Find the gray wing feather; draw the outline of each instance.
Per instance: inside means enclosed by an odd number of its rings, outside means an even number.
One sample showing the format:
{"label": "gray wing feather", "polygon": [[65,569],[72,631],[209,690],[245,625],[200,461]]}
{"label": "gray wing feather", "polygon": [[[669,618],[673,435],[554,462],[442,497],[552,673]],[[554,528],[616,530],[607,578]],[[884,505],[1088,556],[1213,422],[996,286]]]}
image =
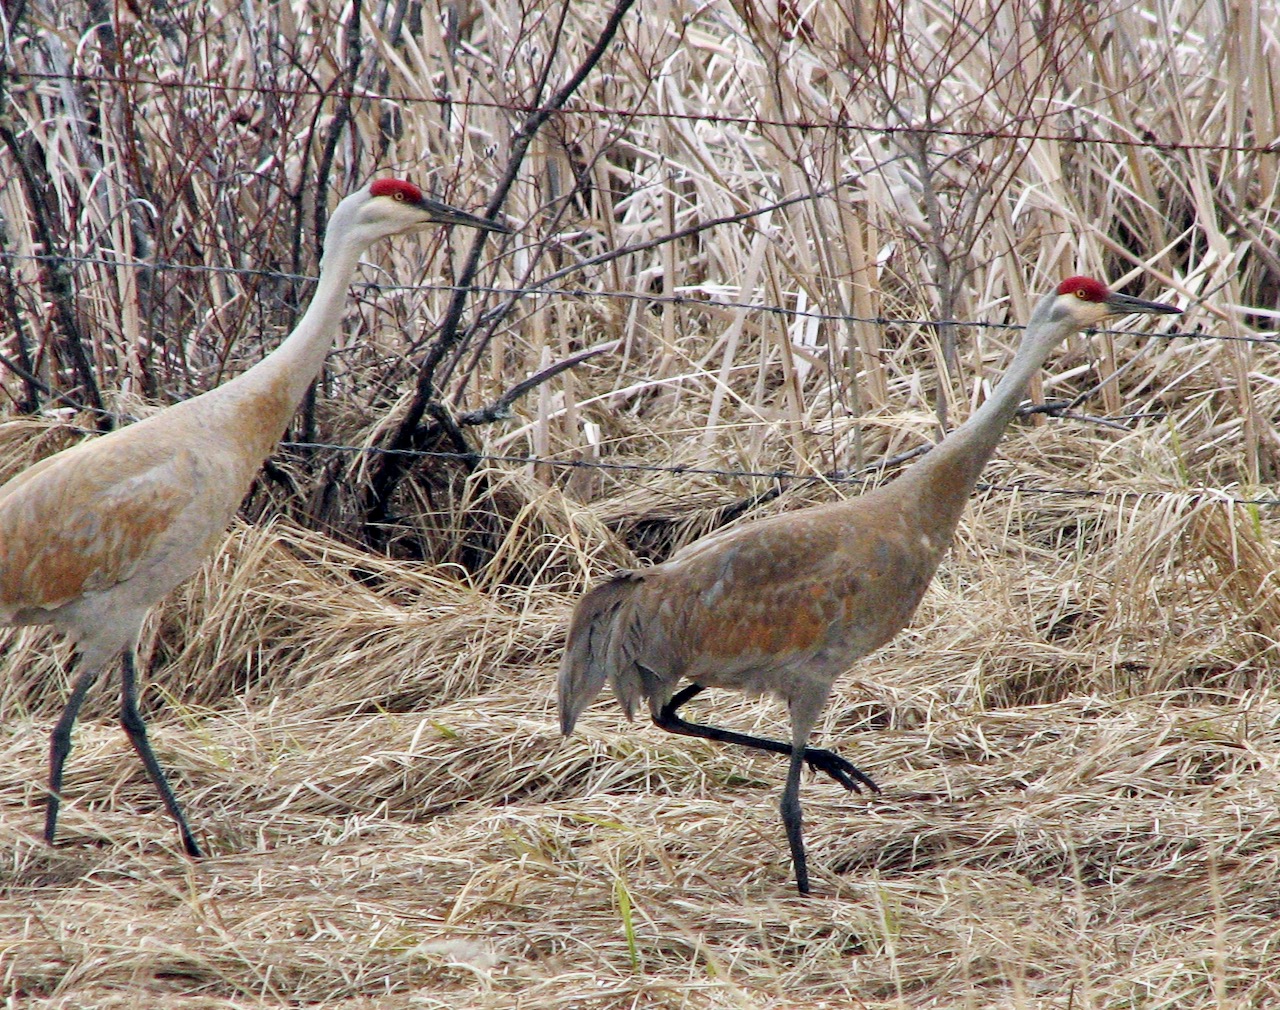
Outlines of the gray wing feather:
{"label": "gray wing feather", "polygon": [[[570,735],[580,713],[592,702],[607,680],[613,680],[616,692],[619,686],[619,665],[631,665],[627,657],[619,657],[615,642],[628,609],[625,605],[643,576],[640,572],[620,570],[585,594],[577,603],[571,620],[558,680],[558,697],[562,734]],[[619,698],[631,718],[636,698],[620,693]]]}

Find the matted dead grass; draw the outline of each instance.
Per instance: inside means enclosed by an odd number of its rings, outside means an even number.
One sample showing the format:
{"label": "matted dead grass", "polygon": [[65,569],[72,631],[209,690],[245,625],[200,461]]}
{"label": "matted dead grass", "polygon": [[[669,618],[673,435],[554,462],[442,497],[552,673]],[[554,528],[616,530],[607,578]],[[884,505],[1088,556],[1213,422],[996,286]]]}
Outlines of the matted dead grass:
{"label": "matted dead grass", "polygon": [[[805,796],[820,896],[794,897],[773,802],[781,779],[774,765],[689,752],[655,736],[634,747],[552,741],[548,722],[452,708],[450,734],[438,733],[434,718],[363,717],[340,725],[229,717],[210,728],[226,758],[211,764],[160,732],[159,741],[215,854],[195,865],[182,860],[119,738],[95,726],[81,735],[75,788],[113,787],[115,800],[69,811],[66,844],[51,852],[33,840],[39,818],[25,807],[34,789],[4,785],[6,976],[51,1005],[259,1006],[292,1003],[386,1006],[799,1006],[903,1006],[1056,1006],[1113,1004],[1266,1006],[1277,994],[1273,947],[1279,822],[1274,805],[1280,714],[1274,705],[1168,707],[1083,701],[978,715],[942,714],[917,730],[884,730],[846,743],[889,787],[875,802],[849,800],[811,782]],[[5,766],[38,775],[43,734],[26,730],[6,739]]]}

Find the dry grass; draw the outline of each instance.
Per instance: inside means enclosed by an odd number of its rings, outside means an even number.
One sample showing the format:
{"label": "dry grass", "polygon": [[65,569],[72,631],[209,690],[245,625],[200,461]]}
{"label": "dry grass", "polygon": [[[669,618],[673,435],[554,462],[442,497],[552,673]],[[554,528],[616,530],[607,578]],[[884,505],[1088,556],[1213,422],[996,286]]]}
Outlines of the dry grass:
{"label": "dry grass", "polygon": [[[818,732],[886,787],[871,800],[813,778],[803,785],[814,897],[796,897],[776,807],[782,764],[625,723],[606,699],[562,742],[550,698],[568,606],[601,571],[664,555],[712,527],[852,493],[857,487],[689,472],[425,462],[398,491],[382,551],[369,550],[360,512],[366,456],[282,451],[215,559],[155,613],[144,641],[152,738],[210,858],[188,862],[100,689],[77,729],[58,848],[39,843],[47,732],[63,700],[68,649],[38,630],[0,632],[0,995],[32,1008],[339,1008],[1244,1008],[1279,1002],[1280,702],[1269,676],[1280,664],[1279,522],[1267,500],[1280,465],[1274,346],[1214,339],[1272,329],[1279,281],[1275,100],[1280,48],[1266,4],[1220,13],[1188,2],[1126,7],[951,3],[779,5],[648,3],[564,114],[540,134],[506,209],[524,228],[480,273],[489,288],[531,283],[595,254],[802,194],[815,197],[567,275],[568,294],[539,294],[449,364],[448,402],[473,410],[547,363],[609,338],[621,345],[516,402],[514,419],[466,432],[491,454],[805,475],[855,467],[916,447],[979,403],[1017,337],[999,326],[928,327],[918,319],[1022,321],[1037,293],[1068,272],[1093,272],[1190,308],[1177,325],[1208,340],[1104,335],[1065,346],[1034,392],[1118,422],[1039,418],[1013,426],[911,628],[840,681]],[[482,205],[544,57],[558,82],[599,32],[600,6],[574,5],[557,50],[551,9],[477,3],[449,8],[465,45],[447,58],[435,6],[395,27],[396,4],[364,12],[361,92],[404,97],[355,101],[339,144],[326,148],[340,84],[346,9],[320,1],[273,7],[254,25],[235,4],[166,6],[143,24],[119,8],[114,51],[80,6],[31,0],[11,51],[16,70],[130,74],[186,87],[8,78],[4,124],[40,177],[55,251],[76,257],[73,303],[104,403],[137,414],[238,373],[287,330],[306,285],[226,267],[314,271],[314,206],[377,170],[411,174],[463,207]],[[396,419],[466,241],[458,234],[383,249],[366,278],[391,287],[362,291],[299,436],[370,446]],[[78,403],[89,402],[32,252],[45,251],[11,145],[0,148],[0,352]],[[93,415],[25,416],[30,386],[0,363],[0,480],[82,436]],[[715,721],[776,735],[785,716],[773,703],[709,696],[691,706]],[[214,270],[135,271],[111,263],[145,258]]]}

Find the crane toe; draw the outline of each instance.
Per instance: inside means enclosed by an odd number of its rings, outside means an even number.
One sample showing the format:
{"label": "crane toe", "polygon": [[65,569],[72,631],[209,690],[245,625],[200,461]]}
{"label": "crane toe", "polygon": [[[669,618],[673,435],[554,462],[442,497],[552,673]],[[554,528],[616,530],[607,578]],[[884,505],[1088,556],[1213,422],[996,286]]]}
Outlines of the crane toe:
{"label": "crane toe", "polygon": [[849,791],[861,793],[864,785],[877,795],[881,790],[871,778],[847,760],[830,750],[805,747],[804,760],[812,769],[825,773]]}

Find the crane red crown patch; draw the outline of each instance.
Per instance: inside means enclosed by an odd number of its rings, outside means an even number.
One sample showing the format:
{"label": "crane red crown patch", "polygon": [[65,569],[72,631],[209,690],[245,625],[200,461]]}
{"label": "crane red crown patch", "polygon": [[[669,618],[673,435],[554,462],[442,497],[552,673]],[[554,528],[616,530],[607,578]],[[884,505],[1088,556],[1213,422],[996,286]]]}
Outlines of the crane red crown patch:
{"label": "crane red crown patch", "polygon": [[1084,276],[1073,276],[1063,281],[1057,288],[1057,295],[1075,295],[1084,300],[1097,303],[1105,302],[1109,294],[1107,287],[1097,280]]}
{"label": "crane red crown patch", "polygon": [[376,180],[370,187],[370,194],[375,197],[388,196],[413,203],[421,202],[423,198],[422,191],[412,183],[400,179],[388,178]]}

